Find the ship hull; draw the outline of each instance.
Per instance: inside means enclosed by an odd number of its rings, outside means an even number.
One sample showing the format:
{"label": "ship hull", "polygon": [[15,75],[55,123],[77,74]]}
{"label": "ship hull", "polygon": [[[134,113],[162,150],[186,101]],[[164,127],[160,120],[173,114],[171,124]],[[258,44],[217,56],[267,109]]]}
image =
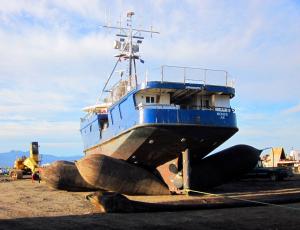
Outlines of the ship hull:
{"label": "ship hull", "polygon": [[235,127],[231,128],[227,127],[214,127],[195,125],[172,125],[157,124],[153,125],[146,125],[133,128],[103,143],[96,145],[89,149],[85,150],[86,155],[93,154],[100,154],[127,161],[133,163],[151,170],[171,160],[177,158],[187,147],[193,154],[193,161],[199,161],[208,154],[228,139],[239,130]]}

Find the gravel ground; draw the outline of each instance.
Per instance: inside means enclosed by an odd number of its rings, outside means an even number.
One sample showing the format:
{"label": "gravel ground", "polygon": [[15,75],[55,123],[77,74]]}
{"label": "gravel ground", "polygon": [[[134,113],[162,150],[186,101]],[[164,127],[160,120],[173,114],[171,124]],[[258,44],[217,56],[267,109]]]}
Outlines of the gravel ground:
{"label": "gravel ground", "polygon": [[[0,177],[0,229],[41,229],[45,230],[50,229],[82,229],[89,227],[103,229],[300,229],[300,203],[287,204],[282,207],[274,207],[270,206],[208,210],[203,210],[168,212],[142,213],[119,214],[115,213],[111,214],[105,214],[97,213],[97,210],[84,197],[89,193],[59,191],[49,188],[43,183],[33,182],[27,179],[15,181],[10,181],[4,177]],[[215,190],[216,193],[224,191],[233,192],[245,191],[248,184],[252,185],[250,191],[252,192],[265,190],[267,187],[288,189],[300,187],[300,178],[298,175],[295,179],[278,183],[272,182],[272,183],[261,181],[239,182],[220,187]]]}

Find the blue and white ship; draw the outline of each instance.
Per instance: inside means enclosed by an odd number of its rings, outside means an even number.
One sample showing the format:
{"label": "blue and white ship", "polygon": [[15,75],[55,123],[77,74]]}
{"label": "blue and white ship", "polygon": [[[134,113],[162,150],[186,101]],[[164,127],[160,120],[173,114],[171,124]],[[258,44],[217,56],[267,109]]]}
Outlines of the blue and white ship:
{"label": "blue and white ship", "polygon": [[[132,25],[133,12],[128,12],[127,17],[127,27],[109,27],[121,30],[113,47],[120,52],[116,56],[117,62],[103,90],[103,94],[108,94],[101,102],[85,108],[86,116],[81,119],[80,130],[84,145],[84,152],[86,156],[93,155],[102,155],[122,161],[152,173],[168,187],[170,191],[180,190],[184,187],[197,188],[197,169],[202,162],[203,158],[231,137],[238,131],[235,110],[231,107],[230,102],[235,95],[235,90],[229,80],[227,71],[202,68],[195,68],[165,65],[161,66],[160,72],[153,77],[160,80],[151,80],[152,75],[148,73],[143,81],[139,80],[137,74],[137,62],[141,60],[139,49],[144,38],[140,33],[158,33],[151,30],[136,29]],[[118,64],[125,60],[128,64],[127,76],[123,71],[116,71]],[[115,73],[120,73],[120,80],[109,88],[109,83]],[[214,76],[218,75],[223,84],[215,84],[211,82],[210,75]]]}

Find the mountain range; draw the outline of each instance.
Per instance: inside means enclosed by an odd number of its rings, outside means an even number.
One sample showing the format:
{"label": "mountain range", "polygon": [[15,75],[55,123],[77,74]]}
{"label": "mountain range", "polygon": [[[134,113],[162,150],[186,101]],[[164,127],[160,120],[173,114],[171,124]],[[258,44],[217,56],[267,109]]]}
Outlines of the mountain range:
{"label": "mountain range", "polygon": [[[0,153],[0,167],[3,168],[9,167],[13,167],[14,163],[15,160],[20,157],[24,156],[28,157],[29,156],[29,152],[27,152],[12,150],[13,151],[2,153]],[[79,159],[83,157],[83,155],[65,156],[57,156],[45,154],[40,154],[41,162],[41,164],[44,164],[51,163],[58,160],[74,161]]]}

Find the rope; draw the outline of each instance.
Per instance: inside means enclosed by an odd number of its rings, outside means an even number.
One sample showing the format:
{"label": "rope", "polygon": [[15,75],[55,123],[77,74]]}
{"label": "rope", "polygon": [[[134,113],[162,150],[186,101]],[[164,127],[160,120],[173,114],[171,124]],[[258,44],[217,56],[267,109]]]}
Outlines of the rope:
{"label": "rope", "polygon": [[250,200],[246,199],[240,198],[224,195],[216,194],[200,191],[188,189],[185,189],[185,191],[186,193],[191,192],[206,195],[213,195],[211,196],[221,197],[234,200],[246,202],[256,204],[268,206],[279,207],[279,208],[283,208],[291,210],[295,210],[300,211],[300,208],[290,206],[286,206],[275,204],[259,201]]}

